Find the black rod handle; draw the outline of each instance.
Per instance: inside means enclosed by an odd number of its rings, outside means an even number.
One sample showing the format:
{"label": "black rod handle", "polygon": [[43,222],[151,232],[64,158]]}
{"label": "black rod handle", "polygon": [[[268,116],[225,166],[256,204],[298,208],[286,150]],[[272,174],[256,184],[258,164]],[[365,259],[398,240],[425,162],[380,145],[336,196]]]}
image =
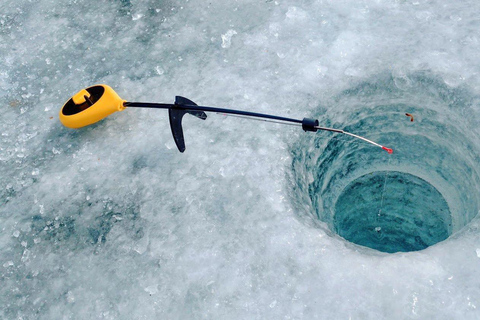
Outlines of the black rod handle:
{"label": "black rod handle", "polygon": [[290,118],[282,117],[266,114],[252,112],[237,110],[204,106],[193,105],[185,104],[166,104],[154,103],[132,102],[128,102],[124,103],[124,107],[132,107],[155,108],[165,109],[178,108],[187,110],[200,111],[213,112],[231,114],[241,115],[246,116],[263,118],[282,121],[302,124],[302,120],[299,120]]}

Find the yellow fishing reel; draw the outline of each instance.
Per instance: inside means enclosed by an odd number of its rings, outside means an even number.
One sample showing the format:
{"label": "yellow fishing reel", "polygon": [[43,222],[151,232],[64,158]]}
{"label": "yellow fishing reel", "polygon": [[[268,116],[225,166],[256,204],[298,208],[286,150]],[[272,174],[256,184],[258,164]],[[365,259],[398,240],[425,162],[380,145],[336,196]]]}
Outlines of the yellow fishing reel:
{"label": "yellow fishing reel", "polygon": [[124,104],[126,100],[121,99],[117,93],[108,85],[100,84],[81,90],[66,102],[60,111],[59,115],[61,123],[67,127],[77,129],[97,122],[117,111],[123,111],[125,108]]}

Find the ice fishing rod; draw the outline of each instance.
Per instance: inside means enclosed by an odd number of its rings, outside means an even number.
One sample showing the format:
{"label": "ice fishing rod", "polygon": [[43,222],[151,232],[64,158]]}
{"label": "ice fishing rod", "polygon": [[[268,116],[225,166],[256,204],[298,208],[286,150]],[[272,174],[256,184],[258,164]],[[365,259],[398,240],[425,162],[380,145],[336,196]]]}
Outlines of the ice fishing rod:
{"label": "ice fishing rod", "polygon": [[310,118],[304,118],[301,120],[266,114],[245,111],[204,106],[200,106],[188,99],[177,95],[173,104],[157,103],[131,102],[121,99],[117,93],[108,85],[100,84],[81,90],[67,101],[61,109],[59,114],[60,120],[64,126],[75,129],[84,127],[97,122],[118,111],[122,111],[128,108],[145,108],[168,109],[171,131],[178,150],[183,153],[186,150],[185,145],[182,124],[183,116],[188,113],[200,119],[205,120],[207,116],[205,112],[213,112],[258,120],[301,126],[304,131],[308,131],[315,132],[319,130],[345,134],[357,138],[381,148],[391,154],[393,150],[363,137],[343,130],[318,126],[320,121]]}

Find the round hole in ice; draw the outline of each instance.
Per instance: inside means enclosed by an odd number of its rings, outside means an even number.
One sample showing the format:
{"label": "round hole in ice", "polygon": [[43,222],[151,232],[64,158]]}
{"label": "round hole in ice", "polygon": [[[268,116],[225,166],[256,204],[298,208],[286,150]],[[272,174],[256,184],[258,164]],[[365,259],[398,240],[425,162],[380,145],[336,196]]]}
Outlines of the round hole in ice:
{"label": "round hole in ice", "polygon": [[[328,234],[336,233],[349,242],[386,252],[413,251],[420,250],[449,238],[453,234],[461,231],[480,211],[480,172],[477,167],[480,156],[476,133],[478,125],[475,98],[465,88],[451,88],[439,78],[424,72],[404,76],[408,79],[407,86],[403,81],[399,85],[394,77],[387,75],[360,84],[319,105],[317,111],[317,117],[323,126],[338,128],[363,136],[395,150],[392,155],[376,147],[345,135],[322,132],[302,134],[292,147],[292,198],[300,219],[306,223],[330,230]],[[404,113],[412,113],[416,119],[412,122]]]}

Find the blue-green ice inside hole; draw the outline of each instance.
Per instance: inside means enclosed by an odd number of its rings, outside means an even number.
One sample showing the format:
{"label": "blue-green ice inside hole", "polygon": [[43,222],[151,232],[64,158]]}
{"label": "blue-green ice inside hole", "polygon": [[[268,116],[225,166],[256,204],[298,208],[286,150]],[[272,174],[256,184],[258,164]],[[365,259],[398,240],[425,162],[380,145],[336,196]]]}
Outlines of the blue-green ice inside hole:
{"label": "blue-green ice inside hole", "polygon": [[356,244],[389,253],[416,251],[424,249],[449,237],[452,229],[452,220],[448,204],[438,190],[428,182],[414,175],[393,171],[378,171],[357,178],[346,187],[338,198],[335,206],[334,227],[336,232],[345,239]]}

